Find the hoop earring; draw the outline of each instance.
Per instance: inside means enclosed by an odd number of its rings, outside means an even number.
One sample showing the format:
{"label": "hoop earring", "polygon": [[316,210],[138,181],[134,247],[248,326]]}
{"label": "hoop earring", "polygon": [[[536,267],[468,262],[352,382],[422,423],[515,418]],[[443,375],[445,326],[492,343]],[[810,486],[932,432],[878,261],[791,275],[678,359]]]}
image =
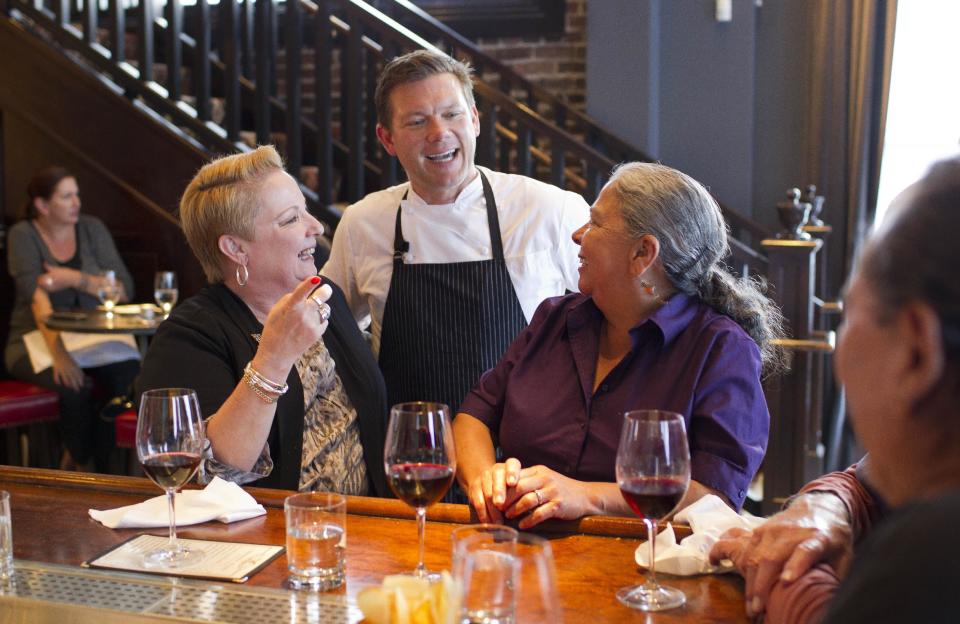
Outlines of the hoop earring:
{"label": "hoop earring", "polygon": [[239,264],[238,263],[236,271],[236,280],[239,286],[243,287],[247,284],[249,277],[249,272],[246,266],[247,265]]}

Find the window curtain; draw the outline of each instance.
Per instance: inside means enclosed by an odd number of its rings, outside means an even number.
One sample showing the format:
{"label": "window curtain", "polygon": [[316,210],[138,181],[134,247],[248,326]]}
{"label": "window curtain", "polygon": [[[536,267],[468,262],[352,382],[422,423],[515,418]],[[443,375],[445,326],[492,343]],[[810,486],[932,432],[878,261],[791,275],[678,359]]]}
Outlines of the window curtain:
{"label": "window curtain", "polygon": [[817,181],[819,192],[826,196],[824,218],[834,228],[829,245],[833,251],[829,256],[827,293],[836,293],[841,282],[848,273],[860,243],[873,221],[875,213],[890,81],[897,0],[815,0],[811,6],[814,27],[811,36],[810,116],[806,144],[808,179]]}

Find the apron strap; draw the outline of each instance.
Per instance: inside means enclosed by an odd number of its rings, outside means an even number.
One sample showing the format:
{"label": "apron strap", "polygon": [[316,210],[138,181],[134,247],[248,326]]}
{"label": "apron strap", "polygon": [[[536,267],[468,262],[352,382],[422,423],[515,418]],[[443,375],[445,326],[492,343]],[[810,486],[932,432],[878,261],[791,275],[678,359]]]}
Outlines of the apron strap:
{"label": "apron strap", "polygon": [[[489,233],[491,242],[492,259],[499,262],[504,262],[503,246],[496,203],[492,188],[487,178],[482,171],[478,169],[483,191],[487,215]],[[398,205],[395,221],[395,230],[393,259],[395,263],[402,262],[403,255],[409,251],[410,243],[403,238],[401,222],[401,207]],[[407,199],[408,189],[401,198],[401,202]]]}

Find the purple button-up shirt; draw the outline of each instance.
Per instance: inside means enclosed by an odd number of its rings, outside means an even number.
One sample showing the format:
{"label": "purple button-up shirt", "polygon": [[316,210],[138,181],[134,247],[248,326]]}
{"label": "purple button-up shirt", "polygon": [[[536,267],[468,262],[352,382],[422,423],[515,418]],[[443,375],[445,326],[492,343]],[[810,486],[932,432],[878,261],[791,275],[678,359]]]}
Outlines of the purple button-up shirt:
{"label": "purple button-up shirt", "polygon": [[760,381],[761,361],[758,346],[737,323],[694,298],[678,293],[648,319],[631,330],[632,349],[593,391],[603,315],[590,298],[576,293],[543,301],[528,327],[516,338],[498,365],[484,374],[460,406],[460,411],[476,417],[495,433],[505,457],[515,457],[525,466],[540,464],[582,481],[615,481],[615,461],[624,411],[639,409],[662,409],[683,414],[690,442],[692,479],[725,494],[738,509],[742,505],[747,489],[764,456],[768,438],[769,414]]}

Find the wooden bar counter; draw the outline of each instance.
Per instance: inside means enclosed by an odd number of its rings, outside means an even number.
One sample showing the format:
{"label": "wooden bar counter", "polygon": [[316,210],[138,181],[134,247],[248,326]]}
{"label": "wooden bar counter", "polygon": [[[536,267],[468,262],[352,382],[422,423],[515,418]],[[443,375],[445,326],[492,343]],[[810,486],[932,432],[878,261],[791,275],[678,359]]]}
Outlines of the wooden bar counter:
{"label": "wooden bar counter", "polygon": [[[685,591],[688,604],[676,610],[654,614],[639,613],[619,604],[614,595],[617,588],[642,582],[643,572],[634,562],[634,552],[645,532],[637,519],[593,517],[576,522],[551,524],[536,531],[551,539],[558,576],[558,588],[567,624],[606,622],[745,622],[742,579],[735,575],[710,575],[688,578],[662,576],[662,580]],[[136,503],[161,494],[160,490],[146,479],[0,466],[0,489],[10,492],[13,521],[14,557],[19,560],[76,566],[140,532],[165,535],[165,529],[110,530],[89,517],[88,508],[107,509]],[[412,510],[397,500],[348,496],[347,581],[338,592],[352,604],[359,589],[380,583],[385,575],[411,572],[417,562],[416,526]],[[247,488],[250,493],[267,508],[268,515],[230,524],[212,522],[178,529],[179,537],[255,543],[284,544],[283,502],[287,491]],[[468,506],[439,504],[429,509],[426,533],[426,564],[430,570],[450,569],[450,531],[458,524],[473,523]],[[251,587],[284,588],[287,561],[283,554],[239,588]]]}

